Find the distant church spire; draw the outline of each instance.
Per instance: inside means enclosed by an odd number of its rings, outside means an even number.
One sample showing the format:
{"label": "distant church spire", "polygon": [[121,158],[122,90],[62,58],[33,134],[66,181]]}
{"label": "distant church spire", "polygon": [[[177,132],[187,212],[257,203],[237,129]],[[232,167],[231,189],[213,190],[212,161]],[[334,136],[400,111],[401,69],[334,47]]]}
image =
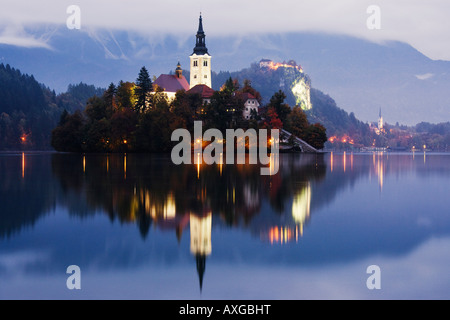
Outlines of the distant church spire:
{"label": "distant church spire", "polygon": [[384,123],[381,111],[381,106],[380,108],[379,115],[378,124],[378,128],[380,133],[382,133],[384,130]]}
{"label": "distant church spire", "polygon": [[199,25],[198,30],[196,36],[196,45],[194,49],[194,54],[201,55],[208,54],[208,51],[206,47],[205,40],[205,34],[203,30],[202,17],[200,13],[199,21]]}

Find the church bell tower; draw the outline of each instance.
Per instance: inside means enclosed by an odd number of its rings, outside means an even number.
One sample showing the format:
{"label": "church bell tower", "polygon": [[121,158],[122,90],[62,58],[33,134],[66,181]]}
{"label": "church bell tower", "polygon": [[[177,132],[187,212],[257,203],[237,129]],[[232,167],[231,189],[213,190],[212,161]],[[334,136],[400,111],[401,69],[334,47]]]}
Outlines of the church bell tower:
{"label": "church bell tower", "polygon": [[198,30],[196,36],[196,45],[194,49],[193,53],[190,57],[190,89],[199,84],[204,84],[210,88],[212,87],[211,80],[211,58],[206,47],[205,40],[205,34],[203,30],[202,19],[201,14],[199,20],[199,25]]}

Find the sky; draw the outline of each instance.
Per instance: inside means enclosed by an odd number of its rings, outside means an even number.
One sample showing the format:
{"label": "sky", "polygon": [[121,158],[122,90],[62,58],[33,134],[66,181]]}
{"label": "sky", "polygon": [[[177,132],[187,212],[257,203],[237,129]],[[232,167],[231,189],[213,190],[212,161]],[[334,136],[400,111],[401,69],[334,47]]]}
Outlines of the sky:
{"label": "sky", "polygon": [[234,36],[306,31],[355,36],[377,42],[388,40],[396,40],[408,43],[433,60],[450,60],[450,20],[447,16],[450,12],[450,0],[318,0],[310,1],[298,0],[280,0],[276,1],[262,0],[211,0],[205,1],[155,0],[36,0],[31,2],[22,0],[0,0],[0,43],[24,47],[41,47],[51,49],[52,26],[64,26],[74,11],[66,12],[70,5],[77,5],[80,10],[80,20],[81,30],[96,30],[100,29],[130,31],[138,32],[159,39],[168,35],[175,36],[182,43],[192,36],[192,30],[197,28],[198,18],[201,11],[208,37]]}

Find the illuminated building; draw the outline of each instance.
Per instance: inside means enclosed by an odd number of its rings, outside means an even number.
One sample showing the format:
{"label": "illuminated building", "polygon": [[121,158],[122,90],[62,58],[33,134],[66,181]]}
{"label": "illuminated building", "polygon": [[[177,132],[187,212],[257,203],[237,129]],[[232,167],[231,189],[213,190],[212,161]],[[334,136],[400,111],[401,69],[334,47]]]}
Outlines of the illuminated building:
{"label": "illuminated building", "polygon": [[371,123],[370,125],[370,129],[376,133],[378,135],[380,135],[386,133],[384,126],[384,122],[381,111],[381,109],[380,107],[378,123]]}
{"label": "illuminated building", "polygon": [[272,61],[272,60],[267,59],[263,59],[261,60],[260,61],[260,68],[265,68],[273,70],[276,70],[281,67],[288,68],[293,68],[303,73],[303,71],[302,67],[292,60],[286,63],[286,62],[281,63]]}
{"label": "illuminated building", "polygon": [[189,83],[183,75],[183,71],[179,62],[178,63],[174,74],[161,74],[154,82],[155,90],[157,86],[162,89],[167,96],[169,101],[175,100],[176,91],[184,90],[188,93],[200,94],[202,97],[204,102],[209,103],[211,97],[214,92],[211,88],[212,87],[211,78],[211,58],[206,47],[205,40],[205,34],[203,30],[202,17],[200,16],[199,21],[199,25],[196,37],[196,44],[193,53],[190,57],[190,79]]}
{"label": "illuminated building", "polygon": [[260,105],[258,101],[252,94],[248,93],[244,93],[243,96],[244,105],[243,112],[243,118],[246,119],[250,119],[252,114],[252,110],[256,111],[256,114],[258,114],[259,108]]}
{"label": "illuminated building", "polygon": [[210,88],[212,87],[211,80],[211,56],[208,52],[205,41],[205,34],[203,30],[202,18],[201,14],[199,20],[199,25],[198,30],[196,36],[196,45],[194,49],[193,53],[190,57],[190,88],[192,88],[199,84],[204,84]]}
{"label": "illuminated building", "polygon": [[378,129],[380,133],[383,133],[384,131],[384,123],[381,111],[381,107],[380,109],[379,116],[378,125]]}
{"label": "illuminated building", "polygon": [[162,74],[155,80],[154,85],[155,85],[163,89],[169,100],[173,100],[175,97],[177,91],[182,90],[189,90],[189,85],[187,81],[183,75],[182,76],[182,71],[180,63],[178,63],[175,73],[175,75]]}

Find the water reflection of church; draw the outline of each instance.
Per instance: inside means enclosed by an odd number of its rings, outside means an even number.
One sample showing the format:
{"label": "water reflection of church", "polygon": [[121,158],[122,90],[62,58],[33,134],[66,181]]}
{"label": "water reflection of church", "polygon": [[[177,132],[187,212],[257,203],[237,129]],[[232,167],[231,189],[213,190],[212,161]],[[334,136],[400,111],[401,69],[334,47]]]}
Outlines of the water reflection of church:
{"label": "water reflection of church", "polygon": [[[168,194],[164,203],[158,205],[154,204],[148,191],[141,191],[141,198],[136,200],[145,202],[146,214],[150,215],[154,226],[163,230],[173,230],[179,242],[186,229],[189,229],[190,239],[190,252],[195,258],[199,280],[200,290],[202,290],[207,258],[212,254],[212,231],[213,211],[207,206],[199,209],[181,213],[177,211],[175,200],[172,194]],[[247,223],[243,223],[240,227],[249,229],[254,233],[259,234],[261,240],[271,245],[282,244],[299,241],[303,234],[303,228],[310,218],[311,192],[311,186],[309,182],[300,183],[292,200],[291,215],[285,216],[279,216],[278,219],[273,220],[273,213],[271,219],[264,217],[260,220],[255,218]],[[245,196],[246,202],[237,207],[235,213],[241,217],[255,209],[260,207],[261,197],[258,191],[253,189],[249,185],[245,185],[241,188],[245,191]],[[223,223],[220,214],[215,214],[213,219],[219,219],[218,224]],[[204,194],[208,193],[205,189]]]}

